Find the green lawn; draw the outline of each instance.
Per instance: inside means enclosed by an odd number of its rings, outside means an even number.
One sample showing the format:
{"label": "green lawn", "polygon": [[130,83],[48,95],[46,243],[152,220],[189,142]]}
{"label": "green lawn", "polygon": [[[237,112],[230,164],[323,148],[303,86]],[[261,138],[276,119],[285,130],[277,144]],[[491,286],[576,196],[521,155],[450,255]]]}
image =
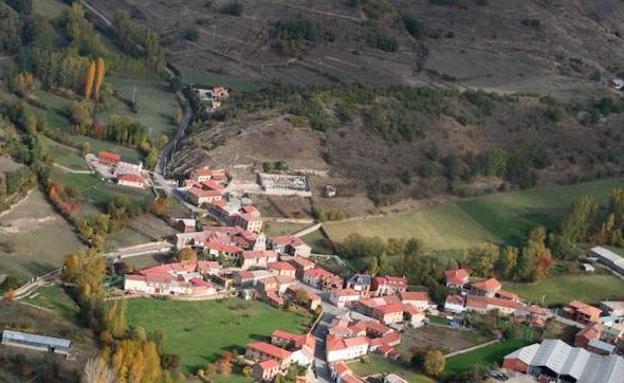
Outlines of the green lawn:
{"label": "green lawn", "polygon": [[624,281],[610,274],[583,274],[579,275],[555,275],[546,277],[544,280],[532,283],[504,283],[504,289],[514,292],[520,295],[523,299],[541,303],[543,298],[543,304],[548,306],[559,305],[565,305],[574,299],[578,299],[587,303],[598,303],[603,300],[610,299],[621,299],[624,295]]}
{"label": "green lawn", "polygon": [[268,236],[275,236],[293,234],[309,226],[309,225],[305,224],[301,224],[273,222],[266,222],[264,226],[264,233]]}
{"label": "green lawn", "polygon": [[49,18],[55,18],[62,15],[64,11],[70,7],[68,5],[58,0],[34,0],[33,3],[33,9],[36,14]]}
{"label": "green lawn", "polygon": [[138,114],[133,114],[127,106],[120,101],[116,100],[111,110],[101,114],[97,117],[104,123],[108,123],[109,116],[117,114],[120,115],[130,115],[136,118],[140,123],[146,127],[150,136],[157,139],[163,134],[172,137],[177,128],[173,120],[175,110],[178,105],[175,94],[170,91],[167,83],[162,80],[156,80],[138,79],[118,77],[113,77],[108,79],[114,89],[118,91],[123,98],[131,100],[135,94],[138,107]]}
{"label": "green lawn", "polygon": [[355,374],[364,377],[381,373],[385,374],[390,373],[394,373],[406,379],[411,383],[434,383],[435,381],[428,377],[419,373],[416,371],[403,365],[396,361],[390,360],[374,354],[370,354],[370,359],[368,363],[356,362],[349,364]]}
{"label": "green lawn", "polygon": [[[165,336],[165,351],[181,355],[183,372],[193,372],[198,368],[215,361],[224,350],[235,349],[242,353],[247,343],[260,339],[268,339],[272,332],[277,329],[293,332],[303,332],[311,319],[273,308],[259,301],[243,301],[235,298],[224,300],[191,302],[140,298],[128,300],[128,323],[133,326],[143,326],[146,330],[163,329]],[[244,307],[237,310],[237,306]]]}
{"label": "green lawn", "polygon": [[457,373],[477,365],[484,365],[484,366],[496,364],[502,362],[503,357],[519,348],[525,346],[526,342],[522,340],[508,340],[501,342],[495,343],[486,347],[448,358],[447,359],[446,368],[444,374],[449,375]]}
{"label": "green lawn", "polygon": [[333,240],[340,241],[353,232],[368,236],[378,236],[382,238],[415,237],[421,239],[429,250],[437,250],[460,249],[477,245],[490,241],[518,244],[532,226],[543,225],[552,228],[556,226],[573,200],[581,195],[592,194],[603,204],[613,188],[624,186],[624,179],[611,179],[565,186],[538,188],[530,190],[501,193],[462,201],[431,206],[405,213],[395,214],[377,218],[368,218],[354,221],[330,222],[323,225]]}
{"label": "green lawn", "polygon": [[301,238],[302,240],[312,247],[312,252],[320,254],[334,254],[334,251],[328,247],[326,242],[328,238],[325,236],[321,230],[317,230],[302,237]]}
{"label": "green lawn", "polygon": [[35,294],[25,300],[25,302],[44,308],[53,310],[57,313],[65,318],[70,320],[74,319],[79,312],[79,308],[75,302],[67,295],[63,289],[57,286],[50,286],[44,287],[38,289]]}
{"label": "green lawn", "polygon": [[55,163],[76,170],[87,170],[89,169],[84,158],[79,150],[62,144],[42,135],[41,140],[42,145],[45,150],[52,155]]}
{"label": "green lawn", "polygon": [[269,83],[266,81],[232,76],[206,71],[196,68],[181,66],[179,68],[182,74],[184,82],[194,84],[206,86],[223,86],[234,89],[239,92],[259,90],[265,87]]}

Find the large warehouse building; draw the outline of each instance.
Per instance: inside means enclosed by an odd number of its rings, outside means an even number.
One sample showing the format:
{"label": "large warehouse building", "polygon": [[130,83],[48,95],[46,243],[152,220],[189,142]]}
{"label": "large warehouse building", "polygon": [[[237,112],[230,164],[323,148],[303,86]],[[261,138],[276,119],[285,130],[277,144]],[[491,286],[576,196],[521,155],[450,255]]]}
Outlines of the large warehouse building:
{"label": "large warehouse building", "polygon": [[599,383],[624,383],[624,359],[616,355],[603,356],[589,352],[579,347],[572,347],[558,339],[544,340],[541,344],[533,344],[519,349],[504,358],[503,367],[511,370],[549,379],[554,382]]}

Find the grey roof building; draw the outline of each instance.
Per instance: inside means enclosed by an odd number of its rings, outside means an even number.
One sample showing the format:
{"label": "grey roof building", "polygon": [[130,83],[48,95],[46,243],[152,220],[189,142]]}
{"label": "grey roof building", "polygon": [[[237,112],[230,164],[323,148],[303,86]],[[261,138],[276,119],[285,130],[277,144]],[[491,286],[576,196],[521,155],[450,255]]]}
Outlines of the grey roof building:
{"label": "grey roof building", "polygon": [[42,351],[48,351],[61,354],[67,354],[71,351],[72,342],[67,339],[58,338],[9,330],[4,330],[2,333],[2,344],[32,349]]}

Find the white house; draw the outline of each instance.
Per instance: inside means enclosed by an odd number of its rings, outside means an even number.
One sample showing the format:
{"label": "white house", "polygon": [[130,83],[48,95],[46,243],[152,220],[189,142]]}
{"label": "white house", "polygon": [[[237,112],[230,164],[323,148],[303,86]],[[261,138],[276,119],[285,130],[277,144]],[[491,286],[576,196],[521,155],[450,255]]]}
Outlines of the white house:
{"label": "white house", "polygon": [[449,295],[446,299],[444,307],[444,310],[449,312],[458,313],[463,313],[465,310],[464,303],[464,299],[462,296],[458,295]]}
{"label": "white house", "polygon": [[368,353],[369,343],[368,338],[364,336],[361,336],[343,339],[334,335],[328,335],[326,345],[326,358],[328,363],[346,360],[350,360],[358,358]]}
{"label": "white house", "polygon": [[352,289],[341,289],[337,290],[332,290],[329,295],[329,301],[334,305],[341,308],[351,306],[352,304],[360,299],[360,294],[356,291]]}

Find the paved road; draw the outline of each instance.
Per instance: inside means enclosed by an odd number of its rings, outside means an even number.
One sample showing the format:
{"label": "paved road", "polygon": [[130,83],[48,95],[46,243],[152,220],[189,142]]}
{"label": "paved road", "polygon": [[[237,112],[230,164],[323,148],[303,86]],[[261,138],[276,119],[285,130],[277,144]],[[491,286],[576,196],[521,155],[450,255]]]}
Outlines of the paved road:
{"label": "paved road", "polygon": [[143,244],[130,247],[122,248],[112,252],[102,254],[103,257],[121,259],[129,258],[131,257],[149,254],[162,254],[167,253],[173,250],[174,245],[168,242],[162,241],[160,242],[151,242]]}

